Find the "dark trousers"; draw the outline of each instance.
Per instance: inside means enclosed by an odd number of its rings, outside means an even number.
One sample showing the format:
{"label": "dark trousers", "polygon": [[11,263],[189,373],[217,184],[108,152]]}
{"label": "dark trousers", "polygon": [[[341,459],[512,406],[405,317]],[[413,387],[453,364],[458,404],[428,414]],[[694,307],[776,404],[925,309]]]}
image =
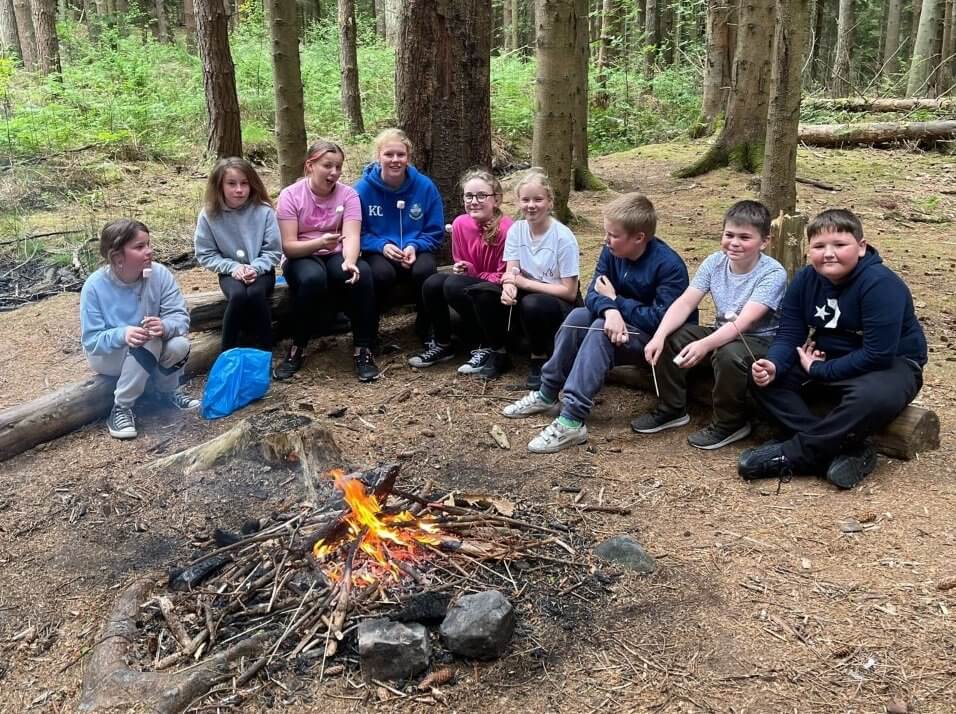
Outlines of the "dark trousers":
{"label": "dark trousers", "polygon": [[374,288],[379,311],[381,313],[392,307],[395,287],[400,282],[411,282],[415,296],[416,318],[415,329],[418,336],[424,341],[429,335],[432,326],[423,302],[422,289],[426,280],[436,272],[436,261],[433,253],[418,253],[415,262],[411,268],[404,268],[399,264],[390,260],[380,253],[372,253],[364,256],[371,269],[374,281]]}
{"label": "dark trousers", "polygon": [[379,315],[376,305],[372,270],[366,262],[360,259],[356,264],[361,274],[358,282],[350,285],[345,282],[353,276],[342,269],[344,258],[340,253],[324,256],[309,256],[287,260],[283,270],[292,294],[293,314],[293,345],[302,348],[306,347],[321,314],[328,314],[330,307],[334,305],[332,298],[340,298],[352,324],[353,342],[356,347],[372,347],[377,338]]}
{"label": "dark trousers", "polygon": [[541,392],[550,399],[555,399],[563,388],[564,392],[561,416],[582,421],[586,420],[593,408],[594,398],[603,386],[608,372],[615,366],[639,364],[645,361],[643,350],[651,336],[628,324],[628,331],[638,333],[630,336],[626,345],[614,346],[604,332],[605,321],[603,317],[593,318],[587,307],[579,307],[571,311],[559,329],[555,338],[554,353],[541,370]]}
{"label": "dark trousers", "polygon": [[531,354],[537,356],[548,356],[552,354],[556,332],[564,320],[575,306],[559,298],[546,294],[519,291],[516,306],[506,306],[501,303],[502,287],[488,282],[488,288],[473,288],[469,291],[482,334],[482,346],[497,350],[506,346],[509,333],[509,317],[511,331],[521,328],[528,338]]}
{"label": "dark trousers", "polygon": [[255,345],[266,350],[271,350],[273,343],[270,298],[275,286],[275,271],[258,275],[254,283],[248,284],[224,274],[219,275],[220,288],[227,299],[227,303],[222,322],[221,346],[223,351],[239,346],[240,333],[244,329],[254,335]]}
{"label": "dark trousers", "polygon": [[[713,401],[713,423],[717,428],[731,432],[740,428],[748,419],[747,395],[750,371],[753,360],[743,342],[739,338],[714,350],[710,355],[710,366],[714,374]],[[687,410],[687,375],[699,368],[707,369],[708,365],[703,361],[693,368],[685,369],[673,363],[673,359],[685,347],[692,342],[702,339],[714,332],[715,328],[696,325],[685,325],[666,339],[664,348],[655,368],[660,394],[660,405],[667,412],[684,414]],[[747,343],[759,360],[766,355],[770,343],[768,339],[747,335]]]}
{"label": "dark trousers", "polygon": [[[810,380],[800,367],[796,366],[764,388],[752,386],[752,391],[759,404],[792,435],[783,445],[783,452],[795,467],[813,474],[826,469],[832,459],[848,448],[852,448],[891,421],[915,398],[922,386],[922,369],[910,360],[897,357],[889,368],[871,372],[849,379],[827,383]],[[824,416],[817,416],[810,409],[805,398],[808,393],[816,393],[837,402]]]}
{"label": "dark trousers", "polygon": [[450,308],[454,308],[461,318],[459,332],[459,336],[466,345],[476,342],[481,338],[477,318],[469,293],[475,289],[471,286],[492,285],[489,281],[474,277],[446,272],[436,272],[425,280],[422,288],[423,304],[434,331],[435,340],[442,345],[450,344],[452,335]]}

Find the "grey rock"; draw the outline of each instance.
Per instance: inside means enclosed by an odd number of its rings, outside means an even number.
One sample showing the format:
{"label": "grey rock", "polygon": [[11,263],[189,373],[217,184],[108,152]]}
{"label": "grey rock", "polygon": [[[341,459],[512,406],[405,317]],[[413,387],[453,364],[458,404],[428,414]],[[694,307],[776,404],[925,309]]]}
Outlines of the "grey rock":
{"label": "grey rock", "polygon": [[450,607],[447,615],[440,628],[441,637],[447,648],[458,655],[471,658],[489,659],[501,656],[506,650],[514,633],[516,618],[513,606],[503,594],[497,591],[487,591],[464,596]]}
{"label": "grey rock", "polygon": [[410,678],[427,668],[431,652],[431,643],[425,627],[417,623],[403,624],[384,619],[364,620],[358,627],[358,646],[362,668],[366,675],[375,679],[401,680]]}
{"label": "grey rock", "polygon": [[653,573],[656,568],[656,563],[637,540],[628,535],[618,535],[602,543],[595,548],[595,554],[603,560],[616,564],[624,568],[647,574]]}

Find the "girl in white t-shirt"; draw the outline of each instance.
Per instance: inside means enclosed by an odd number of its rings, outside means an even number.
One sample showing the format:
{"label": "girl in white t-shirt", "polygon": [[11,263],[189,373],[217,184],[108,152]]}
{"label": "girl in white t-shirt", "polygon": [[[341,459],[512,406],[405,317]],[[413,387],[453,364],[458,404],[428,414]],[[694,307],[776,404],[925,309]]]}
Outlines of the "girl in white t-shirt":
{"label": "girl in white t-shirt", "polygon": [[574,234],[551,215],[553,204],[553,191],[548,177],[541,169],[532,168],[519,181],[515,189],[523,220],[516,221],[508,231],[503,256],[507,266],[500,285],[473,291],[471,295],[479,323],[483,331],[482,348],[473,352],[471,360],[458,369],[461,374],[474,374],[487,379],[494,378],[511,368],[511,361],[507,353],[508,333],[521,328],[528,338],[531,354],[528,389],[537,389],[540,385],[541,368],[553,350],[554,335],[578,299],[579,249]]}

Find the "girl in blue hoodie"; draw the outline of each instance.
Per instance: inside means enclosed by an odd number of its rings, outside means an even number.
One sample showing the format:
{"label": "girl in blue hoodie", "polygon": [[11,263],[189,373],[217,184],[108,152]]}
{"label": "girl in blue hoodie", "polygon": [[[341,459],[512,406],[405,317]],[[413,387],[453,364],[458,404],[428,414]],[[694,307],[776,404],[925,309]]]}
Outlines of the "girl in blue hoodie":
{"label": "girl in blue hoodie", "polygon": [[361,235],[362,254],[372,271],[377,303],[381,312],[390,306],[395,286],[400,281],[411,281],[416,301],[416,333],[424,342],[429,338],[430,324],[422,302],[422,285],[427,278],[436,272],[435,252],[440,248],[444,233],[443,205],[440,195],[432,180],[408,164],[413,145],[403,131],[393,128],[382,131],[374,140],[375,160],[364,169],[363,175],[354,187],[360,198],[363,212]]}

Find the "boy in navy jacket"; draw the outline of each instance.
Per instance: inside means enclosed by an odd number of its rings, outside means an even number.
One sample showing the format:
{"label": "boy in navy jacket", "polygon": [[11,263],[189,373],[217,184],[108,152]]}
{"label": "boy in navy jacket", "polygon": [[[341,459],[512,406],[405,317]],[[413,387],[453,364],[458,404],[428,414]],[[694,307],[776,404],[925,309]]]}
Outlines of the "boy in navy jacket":
{"label": "boy in navy jacket", "polygon": [[[908,287],[898,275],[884,265],[876,249],[866,243],[860,221],[850,210],[831,209],[818,214],[807,227],[809,265],[798,273],[787,291],[781,309],[781,322],[766,359],[757,360],[751,369],[757,401],[792,435],[788,440],[749,449],[741,454],[737,470],[743,478],[788,477],[794,473],[820,473],[839,488],[851,488],[876,467],[876,452],[863,441],[897,416],[918,393],[922,385],[922,370],[927,361],[927,344]],[[802,396],[806,388],[822,389],[840,401],[824,416],[815,416]]]}
{"label": "boy in navy jacket", "polygon": [[[564,394],[559,416],[527,445],[531,453],[552,453],[587,441],[585,421],[593,407],[593,399],[603,385],[608,371],[614,366],[644,362],[644,347],[673,301],[682,294],[689,284],[687,268],[680,256],[655,235],[657,219],[653,205],[644,195],[633,193],[621,196],[607,206],[604,219],[606,244],[601,253],[583,307],[574,309],[567,317],[556,335],[554,352],[542,369],[542,387],[505,408],[502,413],[507,417],[518,418],[558,409],[558,393],[563,389]],[[690,316],[690,322],[697,322],[696,308]]]}

